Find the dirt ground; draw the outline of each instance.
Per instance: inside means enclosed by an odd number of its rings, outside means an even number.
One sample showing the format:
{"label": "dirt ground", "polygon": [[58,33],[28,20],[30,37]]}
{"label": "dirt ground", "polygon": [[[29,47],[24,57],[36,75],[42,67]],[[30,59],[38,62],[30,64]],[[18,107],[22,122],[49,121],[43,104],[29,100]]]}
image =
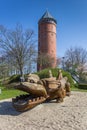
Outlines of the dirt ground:
{"label": "dirt ground", "polygon": [[65,98],[63,103],[55,103],[55,101],[53,101],[49,103],[44,103],[39,105],[31,110],[21,113],[22,112],[18,112],[13,108],[11,99],[5,100],[1,100],[0,103],[0,130],[87,130],[87,93],[85,92],[71,92],[71,96]]}

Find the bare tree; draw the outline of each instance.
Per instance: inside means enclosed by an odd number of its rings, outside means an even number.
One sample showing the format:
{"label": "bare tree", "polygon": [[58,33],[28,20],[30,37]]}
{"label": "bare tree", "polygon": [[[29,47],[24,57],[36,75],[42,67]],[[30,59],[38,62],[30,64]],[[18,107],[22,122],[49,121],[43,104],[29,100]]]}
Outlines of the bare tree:
{"label": "bare tree", "polygon": [[5,81],[5,79],[8,75],[8,70],[9,72],[8,67],[8,65],[6,61],[6,56],[4,55],[2,56],[0,56],[0,78],[3,78]]}
{"label": "bare tree", "polygon": [[[87,63],[87,51],[81,47],[72,47],[70,48],[66,51],[63,61],[64,59],[64,66],[66,70],[71,70],[69,69],[75,70],[79,71],[78,70],[79,67],[85,65],[83,64]],[[82,72],[82,69],[81,70]]]}
{"label": "bare tree", "polygon": [[11,28],[11,30],[4,27],[5,26],[0,25],[0,48],[2,48],[4,53],[8,56],[10,61],[11,61],[12,65],[16,67],[20,72],[21,75],[23,75],[23,69],[25,65],[30,61],[28,60],[33,60],[33,59],[36,54],[36,49],[35,42],[36,42],[34,38],[34,31],[29,29],[25,30],[23,30],[22,25],[18,24],[19,25],[16,25],[15,29],[12,30]]}

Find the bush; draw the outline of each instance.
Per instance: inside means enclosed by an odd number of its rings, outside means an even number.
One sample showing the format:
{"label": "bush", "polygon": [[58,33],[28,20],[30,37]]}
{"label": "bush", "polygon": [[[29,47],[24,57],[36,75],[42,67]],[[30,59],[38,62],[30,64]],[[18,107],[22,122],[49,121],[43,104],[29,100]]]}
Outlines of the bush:
{"label": "bush", "polygon": [[[50,68],[49,69],[45,69],[40,71],[36,73],[40,78],[41,79],[45,78],[49,78],[49,70],[51,70],[52,72],[52,74],[55,78],[57,75],[57,73],[53,72],[56,70],[54,70]],[[58,71],[56,71],[56,72],[57,72]]]}
{"label": "bush", "polygon": [[9,83],[18,82],[20,81],[20,75],[14,75],[9,78]]}
{"label": "bush", "polygon": [[87,84],[80,84],[79,83],[78,88],[83,89],[87,89]]}
{"label": "bush", "polygon": [[[49,70],[53,71],[52,72],[53,77],[59,78],[58,77],[59,68],[53,68],[55,69],[51,68],[47,68],[49,69],[45,69],[36,73],[37,75],[38,73],[38,75],[41,79],[44,78],[48,78],[49,76]],[[72,88],[73,86],[74,88],[74,83],[72,78],[70,74],[71,73],[65,72],[67,71],[62,70],[63,77],[66,77],[64,76],[68,77],[68,81],[70,82]]]}
{"label": "bush", "polygon": [[79,87],[78,83],[75,83],[74,86],[74,88],[78,88]]}

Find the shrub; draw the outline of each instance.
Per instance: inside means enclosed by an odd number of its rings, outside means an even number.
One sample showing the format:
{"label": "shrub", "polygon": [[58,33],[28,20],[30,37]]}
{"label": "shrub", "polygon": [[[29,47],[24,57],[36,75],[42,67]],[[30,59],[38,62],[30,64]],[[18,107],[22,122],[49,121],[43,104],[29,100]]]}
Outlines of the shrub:
{"label": "shrub", "polygon": [[83,89],[87,89],[87,84],[82,84],[82,83],[78,85],[78,88]]}
{"label": "shrub", "polygon": [[18,82],[20,81],[20,75],[14,75],[9,78],[9,83]]}
{"label": "shrub", "polygon": [[[49,70],[53,71],[52,72],[53,77],[59,78],[58,77],[59,68],[47,68],[49,69],[45,69],[36,73],[37,75],[38,73],[38,75],[41,79],[44,78],[48,78],[49,76]],[[72,88],[73,86],[74,88],[74,83],[70,73],[61,69],[62,71],[63,77],[66,77],[64,76],[68,77],[68,81],[70,82]]]}
{"label": "shrub", "polygon": [[79,87],[78,83],[74,83],[74,87],[77,88]]}
{"label": "shrub", "polygon": [[53,71],[52,72],[53,77],[57,77],[58,71],[58,69],[57,68],[53,69],[51,68],[47,68],[49,69],[45,69],[40,71],[36,73],[40,78],[40,79],[44,78],[48,78],[49,76],[49,70]]}

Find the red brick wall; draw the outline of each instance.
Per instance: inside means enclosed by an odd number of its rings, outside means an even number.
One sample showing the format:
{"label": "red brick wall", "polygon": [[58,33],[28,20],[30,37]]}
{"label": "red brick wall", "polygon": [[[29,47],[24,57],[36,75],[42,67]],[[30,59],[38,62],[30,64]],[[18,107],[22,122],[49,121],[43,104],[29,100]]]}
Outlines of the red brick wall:
{"label": "red brick wall", "polygon": [[[55,66],[56,68],[56,24],[52,23],[48,22],[50,23],[40,23],[38,27],[38,51],[42,53],[46,53],[50,55],[50,57],[54,58],[55,60],[54,59],[53,63],[51,63],[50,67],[54,68]],[[43,66],[42,68],[44,68]]]}

